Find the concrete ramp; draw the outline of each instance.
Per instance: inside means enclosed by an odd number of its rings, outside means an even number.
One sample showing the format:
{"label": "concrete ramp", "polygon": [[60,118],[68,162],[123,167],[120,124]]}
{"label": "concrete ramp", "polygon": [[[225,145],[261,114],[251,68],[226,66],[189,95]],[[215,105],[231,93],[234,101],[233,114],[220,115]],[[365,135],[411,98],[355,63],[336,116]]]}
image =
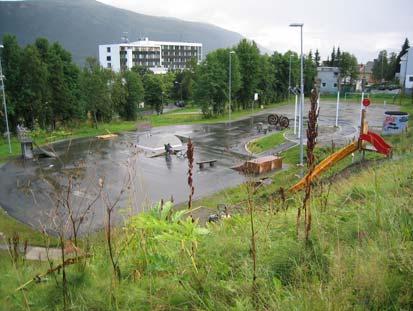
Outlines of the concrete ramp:
{"label": "concrete ramp", "polygon": [[176,136],[171,134],[159,134],[151,135],[149,133],[138,136],[137,141],[137,147],[142,149],[146,151],[156,152],[160,152],[165,151],[165,145],[169,143],[174,149],[182,149],[182,143],[180,139]]}

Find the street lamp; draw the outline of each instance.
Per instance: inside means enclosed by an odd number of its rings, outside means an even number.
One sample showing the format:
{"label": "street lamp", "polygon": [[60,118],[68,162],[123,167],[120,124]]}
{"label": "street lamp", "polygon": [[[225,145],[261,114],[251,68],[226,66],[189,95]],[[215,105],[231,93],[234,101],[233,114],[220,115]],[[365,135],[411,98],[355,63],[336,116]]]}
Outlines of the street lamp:
{"label": "street lamp", "polygon": [[[4,77],[2,70],[1,59],[0,57],[0,78],[1,82],[3,99],[3,103],[5,118],[7,135],[8,139],[9,151],[10,155],[12,153],[10,137],[10,133],[8,121],[8,117],[6,101],[5,96]],[[2,45],[0,45],[0,49],[5,47]]]}
{"label": "street lamp", "polygon": [[303,167],[304,148],[303,147],[303,116],[304,94],[304,89],[303,68],[303,28],[304,24],[302,23],[295,23],[288,25],[291,27],[300,27],[301,39],[301,57],[300,82],[301,82],[300,89],[300,107],[299,120],[300,152],[300,166]]}
{"label": "street lamp", "polygon": [[232,62],[231,55],[236,53],[234,52],[236,51],[230,51],[229,54],[229,77],[228,81],[229,87],[228,85],[229,91],[229,97],[228,95],[229,101],[229,122],[231,119],[231,112],[232,108],[231,97],[232,75],[231,70]]}

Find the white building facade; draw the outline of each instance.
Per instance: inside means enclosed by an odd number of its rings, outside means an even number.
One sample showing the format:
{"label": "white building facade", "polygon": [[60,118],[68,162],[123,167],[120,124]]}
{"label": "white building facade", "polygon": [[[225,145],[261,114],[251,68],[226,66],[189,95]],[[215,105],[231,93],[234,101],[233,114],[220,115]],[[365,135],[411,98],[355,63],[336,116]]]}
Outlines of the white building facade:
{"label": "white building facade", "polygon": [[102,67],[111,69],[116,72],[123,70],[131,69],[134,66],[143,66],[149,69],[155,73],[165,73],[169,70],[181,70],[186,68],[188,63],[194,59],[198,64],[202,58],[202,43],[175,42],[151,41],[147,38],[134,42],[128,42],[117,44],[109,44],[99,45],[99,62]]}
{"label": "white building facade", "polygon": [[405,88],[406,92],[411,93],[413,90],[413,49],[412,47],[408,49],[408,51],[401,57],[400,64],[400,72],[399,74],[400,84],[402,88]]}

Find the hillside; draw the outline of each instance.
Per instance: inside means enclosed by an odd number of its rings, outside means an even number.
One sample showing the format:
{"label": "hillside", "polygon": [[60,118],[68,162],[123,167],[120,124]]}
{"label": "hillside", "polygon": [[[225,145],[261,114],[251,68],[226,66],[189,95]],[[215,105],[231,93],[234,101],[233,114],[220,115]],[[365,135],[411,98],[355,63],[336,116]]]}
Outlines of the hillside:
{"label": "hillside", "polygon": [[129,40],[135,40],[142,36],[146,36],[153,40],[160,40],[200,42],[204,44],[204,53],[219,48],[231,46],[239,41],[242,37],[241,35],[209,24],[184,21],[172,18],[148,16],[106,5],[93,0],[74,0],[70,1],[56,0],[48,0],[36,1],[0,1],[0,37],[5,33],[10,33],[16,35],[20,44],[32,43],[36,38],[42,36],[47,38],[51,41],[58,41],[67,49],[72,52],[73,58],[77,63],[82,63],[87,56],[96,56],[98,44],[119,42],[123,32],[128,32]]}

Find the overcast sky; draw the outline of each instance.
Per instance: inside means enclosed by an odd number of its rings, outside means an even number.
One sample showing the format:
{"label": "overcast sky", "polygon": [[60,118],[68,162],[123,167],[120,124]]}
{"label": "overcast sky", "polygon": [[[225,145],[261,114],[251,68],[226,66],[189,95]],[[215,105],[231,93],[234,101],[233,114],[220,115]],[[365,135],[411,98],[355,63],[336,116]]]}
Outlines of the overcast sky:
{"label": "overcast sky", "polygon": [[101,2],[145,14],[180,18],[185,20],[205,22],[238,32],[250,39],[254,40],[271,51],[275,50],[283,52],[289,49],[299,51],[299,30],[287,26],[293,22],[304,22],[304,51],[319,49],[324,60],[331,51],[332,46],[340,46],[341,50],[352,52],[362,63],[377,56],[379,50],[384,49],[398,52],[406,36],[413,42],[413,0],[329,0],[314,0],[310,1],[300,0],[241,0],[99,0]]}

